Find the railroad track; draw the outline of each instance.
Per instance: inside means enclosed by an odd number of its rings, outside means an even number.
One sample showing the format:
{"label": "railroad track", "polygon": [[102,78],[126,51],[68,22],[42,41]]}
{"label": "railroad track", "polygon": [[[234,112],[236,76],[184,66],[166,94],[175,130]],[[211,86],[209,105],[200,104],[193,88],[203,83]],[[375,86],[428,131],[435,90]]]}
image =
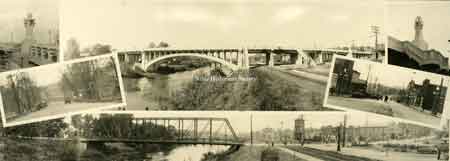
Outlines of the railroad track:
{"label": "railroad track", "polygon": [[308,155],[321,159],[325,161],[379,161],[381,160],[377,160],[363,157],[349,155],[343,154],[337,152],[321,150],[307,147],[299,148],[301,147],[288,147],[289,149]]}

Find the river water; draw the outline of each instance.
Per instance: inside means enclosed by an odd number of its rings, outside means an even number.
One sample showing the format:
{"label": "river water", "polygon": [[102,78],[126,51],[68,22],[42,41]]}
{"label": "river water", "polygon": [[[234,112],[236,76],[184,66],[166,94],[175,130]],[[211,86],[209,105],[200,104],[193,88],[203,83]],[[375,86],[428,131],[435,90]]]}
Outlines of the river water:
{"label": "river water", "polygon": [[159,160],[156,156],[152,161],[161,161],[165,159],[168,161],[199,161],[202,159],[203,155],[209,152],[217,153],[220,152],[226,151],[228,148],[228,146],[216,145],[190,145],[186,146],[182,146],[178,147],[171,151],[168,155],[162,156],[159,154],[161,156]]}
{"label": "river water", "polygon": [[177,91],[184,87],[186,83],[192,82],[194,75],[200,73],[207,73],[212,69],[209,67],[204,67],[189,71],[178,72],[170,74],[164,75],[159,75],[154,78],[133,78],[123,77],[124,84],[127,91],[126,95],[127,97],[127,110],[165,110],[164,100],[171,96],[173,92]]}

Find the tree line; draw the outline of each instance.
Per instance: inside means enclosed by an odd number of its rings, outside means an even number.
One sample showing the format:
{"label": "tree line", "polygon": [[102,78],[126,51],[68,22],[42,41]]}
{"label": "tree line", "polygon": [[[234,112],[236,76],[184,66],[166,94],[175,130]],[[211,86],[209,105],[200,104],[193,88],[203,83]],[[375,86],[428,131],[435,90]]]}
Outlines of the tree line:
{"label": "tree line", "polygon": [[120,96],[120,86],[119,86],[117,73],[113,58],[111,57],[105,64],[99,60],[93,60],[80,63],[70,64],[72,65],[67,66],[63,74],[62,75],[60,88],[64,91],[64,95],[66,100],[86,101],[92,101],[96,102],[101,101],[108,101],[113,100]]}

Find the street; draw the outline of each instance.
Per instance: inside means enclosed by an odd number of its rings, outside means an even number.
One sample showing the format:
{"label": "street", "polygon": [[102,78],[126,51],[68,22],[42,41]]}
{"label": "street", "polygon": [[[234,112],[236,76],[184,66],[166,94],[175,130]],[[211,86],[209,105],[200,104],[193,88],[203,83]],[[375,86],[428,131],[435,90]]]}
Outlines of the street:
{"label": "street", "polygon": [[[374,159],[386,161],[427,161],[436,160],[437,154],[421,154],[409,152],[396,152],[392,151],[384,152],[377,150],[373,148],[361,147],[344,147],[340,153],[350,155],[369,158]],[[336,151],[336,144],[309,144],[304,146],[307,147],[323,150],[330,151]]]}
{"label": "street", "polygon": [[393,101],[385,102],[380,101],[372,99],[362,99],[350,98],[331,96],[329,94],[328,99],[326,104],[331,105],[358,110],[380,114],[409,120],[419,122],[430,125],[435,126],[439,126],[440,122],[440,118],[418,111],[399,103]]}

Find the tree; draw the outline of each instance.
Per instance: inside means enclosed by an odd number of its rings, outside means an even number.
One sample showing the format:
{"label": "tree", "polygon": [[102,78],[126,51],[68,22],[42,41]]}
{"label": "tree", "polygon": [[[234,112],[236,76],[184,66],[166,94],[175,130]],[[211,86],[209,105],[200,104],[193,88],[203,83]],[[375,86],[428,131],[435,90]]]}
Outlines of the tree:
{"label": "tree", "polygon": [[168,48],[169,46],[170,45],[166,42],[162,41],[158,44],[158,48]]}
{"label": "tree", "polygon": [[155,43],[154,42],[150,42],[148,46],[148,48],[156,48],[157,47]]}
{"label": "tree", "polygon": [[11,136],[17,136],[38,137],[57,137],[64,133],[63,132],[68,126],[69,125],[62,120],[64,119],[58,119],[54,120],[51,120],[40,122],[33,123],[10,127],[5,128],[5,131],[6,135]]}
{"label": "tree", "polygon": [[64,60],[69,60],[73,59],[80,58],[80,49],[79,44],[75,38],[70,38],[66,43],[66,51],[64,53]]}
{"label": "tree", "polygon": [[16,111],[19,115],[37,110],[37,104],[41,102],[44,91],[43,89],[38,87],[36,83],[30,76],[27,72],[20,72],[16,73],[10,74],[6,76],[7,83],[6,87],[2,88],[2,93],[8,93],[6,94],[2,94],[2,96],[5,108],[9,111],[17,110]]}
{"label": "tree", "polygon": [[112,50],[110,45],[96,44],[95,45],[91,47],[90,54],[93,55],[98,55],[107,54],[112,52]]}

